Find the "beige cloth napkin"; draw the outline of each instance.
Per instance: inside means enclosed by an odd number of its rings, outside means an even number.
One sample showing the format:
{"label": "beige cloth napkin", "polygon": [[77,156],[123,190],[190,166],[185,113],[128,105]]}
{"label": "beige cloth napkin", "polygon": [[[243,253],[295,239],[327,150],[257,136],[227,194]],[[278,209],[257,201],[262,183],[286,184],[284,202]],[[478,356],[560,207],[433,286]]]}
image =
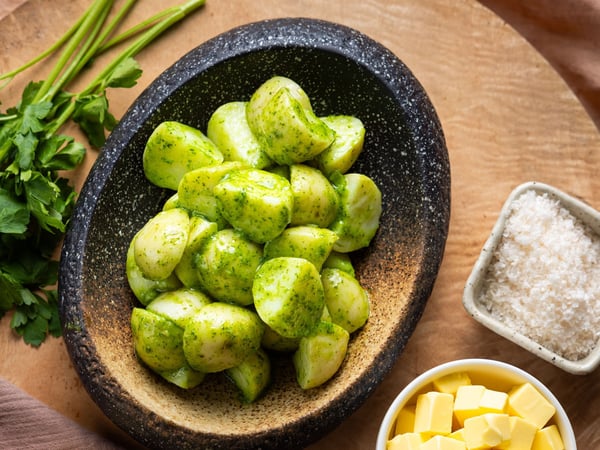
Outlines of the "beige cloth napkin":
{"label": "beige cloth napkin", "polygon": [[5,380],[0,378],[0,449],[5,450],[23,450],[27,449],[38,450],[79,450],[83,449],[116,450],[122,448],[115,444],[81,427],[74,422],[54,411]]}

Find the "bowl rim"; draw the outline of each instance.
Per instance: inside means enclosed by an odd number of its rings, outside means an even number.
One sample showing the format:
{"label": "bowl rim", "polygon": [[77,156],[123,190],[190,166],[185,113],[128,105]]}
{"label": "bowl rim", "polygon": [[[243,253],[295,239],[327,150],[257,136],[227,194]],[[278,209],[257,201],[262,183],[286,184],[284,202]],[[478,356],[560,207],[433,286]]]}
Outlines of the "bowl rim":
{"label": "bowl rim", "polygon": [[434,379],[455,372],[487,368],[516,376],[531,383],[536,388],[551,402],[556,409],[555,416],[566,450],[577,450],[575,434],[568,416],[561,403],[545,384],[528,372],[514,365],[498,360],[483,358],[466,358],[446,362],[430,368],[415,378],[400,391],[390,404],[382,421],[377,435],[376,450],[386,450],[386,446],[393,424],[398,412],[405,403],[412,398],[415,393]]}
{"label": "bowl rim", "polygon": [[[415,277],[415,300],[408,306],[419,314],[402,329],[398,324],[394,330],[394,337],[398,338],[401,331],[411,336],[430,295],[441,264],[449,226],[450,204],[450,172],[446,144],[438,117],[423,87],[401,60],[381,44],[360,32],[344,25],[318,19],[300,18],[283,18],[259,21],[236,27],[200,44],[159,75],[142,93],[128,110],[107,141],[107,148],[99,156],[85,182],[69,228],[78,227],[79,234],[67,233],[62,251],[59,287],[61,321],[68,351],[88,393],[112,421],[142,443],[150,444],[148,433],[159,433],[153,429],[168,424],[151,411],[151,426],[143,430],[135,429],[131,422],[119,417],[117,401],[103,388],[102,383],[112,384],[120,395],[131,401],[131,396],[108,371],[96,353],[96,347],[86,328],[81,305],[81,280],[71,278],[81,273],[82,259],[76,256],[80,245],[86,240],[89,229],[87,218],[93,214],[95,203],[108,180],[108,176],[131,139],[141,127],[140,123],[148,119],[163,103],[170,94],[214,65],[251,52],[267,50],[275,46],[308,48],[331,52],[353,59],[357,48],[376,49],[395,65],[391,73],[377,72],[376,76],[381,80],[403,70],[404,80],[384,80],[384,85],[409,90],[410,94],[399,95],[394,89],[394,95],[404,100],[420,101],[431,116],[431,123],[418,125],[430,140],[435,135],[437,141],[426,143],[438,153],[420,161],[420,165],[434,168],[445,176],[446,185],[440,185],[439,180],[426,180],[423,189],[429,203],[444,198],[442,220],[430,220],[424,227],[424,253],[431,263],[426,270],[420,269]],[[382,351],[360,376],[359,382],[333,399],[333,405],[344,412],[345,418],[362,404],[392,367],[406,343]],[[312,435],[288,444],[293,445],[306,445],[322,437],[343,420],[334,414],[324,415],[317,410],[318,416],[291,423],[294,430],[310,429]],[[83,376],[88,371],[85,363],[73,359],[74,353],[83,349],[105,372],[90,379]],[[276,428],[274,433],[258,432],[243,436],[248,439],[263,439],[262,448],[267,449],[271,445],[278,446],[277,438],[281,438],[285,430]],[[300,37],[307,27],[318,27],[320,31],[319,39],[309,44],[295,41],[296,31]],[[265,29],[278,31],[275,37],[254,42],[251,49],[245,40],[249,33],[258,33],[264,36]],[[216,438],[232,444],[237,438],[234,434],[214,434],[208,436],[214,444]],[[432,218],[434,213],[428,203],[421,208],[426,219]],[[361,56],[360,65],[373,64],[366,50]],[[195,64],[193,76],[180,70],[188,64]],[[75,331],[68,327],[71,322],[82,324],[83,328]],[[424,141],[414,146],[420,150],[426,145],[424,137],[418,137]],[[209,65],[202,57],[211,53],[212,60]],[[414,135],[416,125],[409,122],[407,126]],[[176,425],[178,429],[191,435],[192,431]],[[417,112],[404,110],[409,118]],[[329,34],[327,39],[321,39],[325,29]],[[283,28],[290,33],[283,37]],[[355,39],[341,39],[350,35]],[[145,407],[138,405],[136,411]]]}
{"label": "bowl rim", "polygon": [[482,307],[478,305],[477,298],[482,282],[495,250],[500,242],[506,222],[509,216],[512,203],[525,192],[532,190],[540,194],[545,193],[558,200],[569,212],[589,226],[596,233],[600,234],[600,212],[596,210],[586,203],[550,185],[535,181],[529,181],[519,185],[510,193],[501,210],[498,218],[478,257],[468,278],[464,289],[462,302],[465,309],[474,319],[492,331],[527,350],[544,360],[572,374],[581,375],[587,374],[595,370],[600,364],[600,344],[595,346],[586,357],[576,361],[567,359],[543,346],[527,336],[513,329],[489,313]]}

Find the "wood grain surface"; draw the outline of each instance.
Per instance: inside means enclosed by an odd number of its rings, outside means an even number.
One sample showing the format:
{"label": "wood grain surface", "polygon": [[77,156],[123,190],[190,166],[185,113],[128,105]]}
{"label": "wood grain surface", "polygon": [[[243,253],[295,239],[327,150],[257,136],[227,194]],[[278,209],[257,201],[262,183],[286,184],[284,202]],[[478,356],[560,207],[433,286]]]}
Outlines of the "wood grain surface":
{"label": "wood grain surface", "polygon": [[[190,49],[212,37],[235,26],[266,18],[301,16],[325,19],[351,26],[381,42],[405,62],[423,84],[437,110],[446,135],[452,174],[452,201],[450,231],[443,263],[433,292],[421,321],[390,374],[360,409],[323,439],[311,446],[311,450],[373,448],[379,424],[395,395],[413,378],[434,365],[457,358],[484,357],[509,362],[529,371],[547,385],[563,404],[572,421],[580,450],[600,449],[600,370],[586,376],[569,375],[475,323],[462,308],[462,292],[467,278],[508,194],[519,184],[532,180],[548,183],[600,208],[600,142],[594,120],[594,104],[581,90],[574,94],[577,78],[561,77],[559,55],[542,55],[535,49],[544,45],[524,21],[515,23],[523,34],[478,1],[408,0],[264,0],[260,2],[207,0],[208,4],[138,57],[145,72],[137,87],[110,94],[111,107],[118,118],[149,82]],[[61,339],[51,339],[36,350],[26,346],[9,331],[9,315],[0,321],[0,375],[81,425],[132,447],[133,443],[104,416],[87,395],[75,373]],[[24,0],[0,0],[0,61],[0,73],[13,68],[39,52],[71,24],[88,2],[83,0],[32,0],[15,9]],[[0,93],[2,107],[13,104],[28,78],[43,78],[46,65],[20,78]],[[175,1],[141,2],[131,21],[144,17]],[[70,176],[79,188],[95,157],[91,151],[83,168]],[[486,1],[505,17],[511,17],[512,11],[497,6],[502,2]]]}

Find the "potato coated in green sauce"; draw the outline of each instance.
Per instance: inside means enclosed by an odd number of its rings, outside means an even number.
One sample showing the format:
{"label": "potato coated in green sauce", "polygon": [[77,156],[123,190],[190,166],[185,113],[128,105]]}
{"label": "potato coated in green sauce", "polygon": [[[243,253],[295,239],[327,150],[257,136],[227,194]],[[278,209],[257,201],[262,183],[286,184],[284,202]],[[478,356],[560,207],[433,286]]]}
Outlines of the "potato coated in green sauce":
{"label": "potato coated in green sauce", "polygon": [[264,330],[264,326],[256,314],[248,309],[238,306],[220,302],[214,302],[200,309],[198,313],[192,317],[186,327],[182,338],[183,342],[182,346],[185,358],[191,367],[199,372],[212,373],[232,368],[242,364],[249,354],[258,351]]}
{"label": "potato coated in green sauce", "polygon": [[364,326],[370,315],[370,297],[356,277],[350,253],[371,243],[377,232],[381,211],[381,194],[371,177],[349,171],[363,150],[365,129],[359,118],[340,114],[318,117],[307,94],[295,81],[276,75],[259,86],[250,98],[223,104],[209,118],[206,133],[172,120],[158,125],[144,149],[143,168],[149,181],[172,192],[160,211],[136,232],[127,252],[126,275],[133,294],[141,305],[133,309],[131,321],[135,353],[143,364],[183,390],[201,385],[207,373],[220,373],[235,385],[244,403],[259,401],[272,382],[270,357],[273,351],[288,357],[301,389],[312,389],[330,381],[344,364],[350,338]]}
{"label": "potato coated in green sauce", "polygon": [[146,145],[143,155],[143,166],[146,177],[153,183],[161,187],[175,190],[182,176],[188,171],[199,167],[218,164],[224,160],[223,155],[213,142],[206,137],[200,130],[175,121],[167,121],[161,123],[152,133]]}
{"label": "potato coated in green sauce", "polygon": [[262,247],[248,239],[241,232],[231,229],[226,229],[217,232],[210,237],[200,251],[195,254],[194,261],[199,280],[199,286],[215,299],[226,302],[245,306],[253,303],[252,292],[252,286],[256,271],[260,264],[263,253]]}
{"label": "potato coated in green sauce", "polygon": [[312,263],[306,259],[293,257],[277,257],[268,260],[260,266],[254,279],[252,290],[254,305],[259,316],[270,328],[282,336],[289,338],[298,338],[308,335],[317,324],[321,318],[324,306],[324,294],[318,271]]}
{"label": "potato coated in green sauce", "polygon": [[233,227],[241,231],[252,240],[258,243],[264,243],[278,236],[287,226],[291,220],[294,200],[292,190],[288,180],[276,174],[257,169],[240,169],[230,171],[212,190],[217,200],[220,213]]}

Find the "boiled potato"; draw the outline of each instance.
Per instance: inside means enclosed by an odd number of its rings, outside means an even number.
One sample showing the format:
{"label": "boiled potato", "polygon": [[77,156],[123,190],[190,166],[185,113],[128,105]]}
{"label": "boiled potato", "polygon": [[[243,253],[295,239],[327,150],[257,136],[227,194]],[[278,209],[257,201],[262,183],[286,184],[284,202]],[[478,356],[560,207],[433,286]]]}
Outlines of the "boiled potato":
{"label": "boiled potato", "polygon": [[167,210],[175,208],[180,207],[179,202],[179,197],[177,193],[177,192],[174,193],[164,202],[162,210]]}
{"label": "boiled potato", "polygon": [[319,273],[313,264],[306,259],[293,257],[277,257],[266,261],[258,268],[253,282],[252,291],[254,299],[254,305],[259,316],[267,325],[277,333],[287,338],[297,338],[308,335],[320,320],[324,305],[324,295]]}
{"label": "boiled potato", "polygon": [[253,241],[259,243],[264,243],[278,236],[290,222],[293,208],[293,196],[289,181],[278,175],[259,169],[240,169],[229,172],[213,189],[214,194],[218,201],[220,213],[233,227],[241,231]]}
{"label": "boiled potato", "polygon": [[238,389],[243,400],[247,403],[252,403],[262,394],[271,382],[271,363],[269,357],[263,349],[259,348],[256,352],[250,353],[239,365],[225,370],[225,374],[234,384]]}
{"label": "boiled potato", "polygon": [[189,231],[189,217],[187,212],[179,208],[175,208],[160,212],[149,220],[137,234],[134,240],[134,252],[135,262],[146,278],[153,280],[163,280],[170,276],[181,259],[187,243]]}
{"label": "boiled potato", "polygon": [[335,132],[316,116],[312,110],[303,108],[301,104],[287,88],[283,88],[274,94],[257,116],[257,125],[252,130],[262,143],[265,152],[273,161],[279,164],[291,164],[304,162],[312,159],[332,144],[335,138]]}
{"label": "boiled potato", "polygon": [[326,149],[315,157],[314,161],[316,165],[325,176],[329,176],[335,172],[346,173],[354,164],[360,155],[364,146],[365,129],[361,120],[354,116],[342,115],[329,116],[323,117],[320,119],[335,132],[335,141]]}
{"label": "boiled potato", "polygon": [[269,157],[278,164],[289,164],[306,161],[320,153],[332,143],[336,134],[320,120],[314,113],[308,96],[298,84],[286,77],[276,76],[263,83],[253,94],[246,107],[246,115],[248,124],[252,132],[256,137]]}
{"label": "boiled potato", "polygon": [[287,89],[290,94],[300,105],[304,109],[312,111],[312,107],[308,96],[304,90],[294,81],[286,77],[280,76],[274,76],[263,83],[255,90],[246,106],[246,117],[249,127],[255,136],[259,139],[264,136],[260,129],[260,117],[264,108],[273,97],[276,94],[282,89]]}
{"label": "boiled potato", "polygon": [[132,312],[131,321],[132,336],[136,355],[141,360],[149,367],[155,371],[159,372],[176,370],[186,365],[186,359],[182,347],[184,330],[168,319],[145,309],[135,307]]}
{"label": "boiled potato", "polygon": [[335,181],[340,197],[341,205],[336,218],[329,228],[338,234],[339,238],[334,245],[334,251],[348,253],[368,246],[379,227],[379,221],[382,211],[382,203],[381,192],[372,179],[363,174],[353,173],[338,176]]}
{"label": "boiled potato", "polygon": [[190,211],[195,215],[199,215],[218,225],[220,229],[224,228],[228,225],[220,213],[218,202],[213,192],[215,185],[229,172],[234,169],[244,168],[244,164],[240,162],[224,162],[224,163],[212,166],[208,166],[192,170],[183,175],[177,190],[177,205]]}
{"label": "boiled potato", "polygon": [[261,342],[261,346],[265,349],[283,353],[295,351],[298,347],[299,342],[299,338],[290,338],[284,337],[279,334],[273,330],[268,326],[265,325],[265,331]]}
{"label": "boiled potato", "polygon": [[321,385],[333,377],[342,365],[347,352],[349,340],[349,333],[343,328],[331,322],[321,321],[311,334],[300,339],[299,346],[293,356],[293,362],[296,372],[296,376],[298,383],[302,389],[311,389]]}
{"label": "boiled potato", "polygon": [[214,111],[209,120],[207,126],[207,137],[213,141],[223,154],[226,161],[239,161],[248,166],[261,169],[273,164],[263,149],[259,141],[249,127],[246,117],[246,112],[247,102],[237,101],[223,104]]}
{"label": "boiled potato", "polygon": [[218,164],[224,160],[223,155],[213,142],[208,139],[201,131],[193,127],[174,121],[165,121],[157,126],[147,141],[143,154],[143,169],[148,180],[154,184],[161,187],[176,190],[183,175],[187,172],[199,167]]}
{"label": "boiled potato", "polygon": [[148,304],[161,293],[179,288],[181,284],[180,280],[173,273],[166,278],[161,280],[151,280],[145,277],[141,270],[135,262],[134,249],[135,236],[130,243],[126,258],[126,277],[130,288],[137,299],[144,305]]}
{"label": "boiled potato", "polygon": [[227,161],[221,164],[199,168],[188,172],[183,176],[179,184],[177,192],[178,196],[178,204],[193,211],[196,209],[196,203],[198,199],[205,196],[214,197],[213,189],[231,170],[248,167],[241,162],[237,161]]}
{"label": "boiled potato", "polygon": [[146,310],[157,314],[170,320],[183,329],[195,314],[203,307],[212,302],[212,301],[207,295],[200,291],[186,288],[181,288],[176,290],[163,293],[156,297],[152,302],[147,305]]}
{"label": "boiled potato", "polygon": [[353,264],[351,259],[348,253],[341,253],[333,250],[328,256],[323,264],[322,268],[333,268],[338,269],[344,271],[353,277],[355,277],[355,272]]}
{"label": "boiled potato", "polygon": [[177,386],[184,389],[191,389],[199,385],[205,379],[206,373],[195,371],[187,364],[178,369],[159,372],[159,373],[164,379]]}
{"label": "boiled potato", "polygon": [[294,198],[294,206],[291,221],[291,225],[305,225],[312,224],[321,227],[327,227],[335,218],[337,214],[339,201],[338,195],[335,189],[329,181],[318,169],[302,164],[295,164],[290,167],[290,182]]}
{"label": "boiled potato", "polygon": [[264,247],[264,258],[269,259],[282,256],[297,257],[306,259],[313,263],[316,269],[320,271],[323,264],[329,255],[338,237],[336,233],[328,229],[314,226],[299,226],[286,228],[278,237],[266,243]]}
{"label": "boiled potato", "polygon": [[350,333],[352,333],[360,328],[367,322],[370,311],[370,303],[368,293],[353,276],[344,271],[338,269],[326,268],[321,273],[321,278],[324,290],[326,306],[333,322],[341,326]]}
{"label": "boiled potato", "polygon": [[210,237],[218,231],[218,227],[217,223],[208,220],[200,216],[191,216],[188,236],[188,240],[179,262],[174,269],[174,273],[184,286],[191,288],[197,288],[201,286],[194,260],[195,255],[199,252]]}
{"label": "boiled potato", "polygon": [[183,334],[183,350],[186,360],[193,369],[202,372],[210,373],[219,372],[242,364],[246,357],[259,349],[261,340],[264,330],[264,325],[255,313],[243,307],[220,302],[214,302],[201,308],[188,323]]}
{"label": "boiled potato", "polygon": [[225,229],[213,234],[207,241],[200,252],[194,256],[194,261],[201,287],[213,297],[218,300],[241,305],[249,305],[253,303],[252,292],[252,286],[256,270],[262,259],[262,247],[246,238],[241,232],[231,229]]}

